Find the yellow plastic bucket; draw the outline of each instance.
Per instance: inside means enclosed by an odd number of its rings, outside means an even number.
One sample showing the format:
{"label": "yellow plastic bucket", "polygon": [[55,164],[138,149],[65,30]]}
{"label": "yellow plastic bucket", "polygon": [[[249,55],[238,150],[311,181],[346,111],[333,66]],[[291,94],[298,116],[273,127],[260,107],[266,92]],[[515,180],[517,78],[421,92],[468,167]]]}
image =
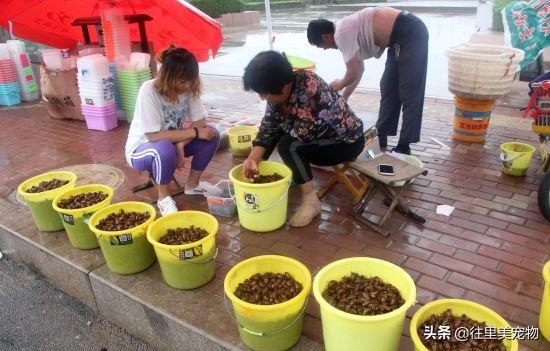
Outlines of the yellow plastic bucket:
{"label": "yellow plastic bucket", "polygon": [[[65,192],[57,196],[53,201],[52,205],[54,209],[58,213],[70,241],[73,246],[80,249],[94,249],[100,246],[95,235],[90,229],[88,225],[88,220],[94,213],[110,204],[113,197],[113,189],[107,186],[99,184],[89,184],[91,185],[80,186]],[[96,204],[85,208],[75,209],[63,209],[57,206],[61,200],[70,198],[71,196],[100,191],[107,194],[107,198]]]}
{"label": "yellow plastic bucket", "polygon": [[[241,339],[249,348],[258,351],[280,351],[289,349],[301,338],[303,319],[307,300],[311,287],[311,275],[308,269],[301,263],[296,260],[287,257],[274,255],[265,255],[251,258],[237,264],[228,272],[224,281],[224,290],[232,304]],[[303,290],[292,299],[282,303],[273,305],[257,305],[248,303],[236,297],[234,292],[240,283],[257,273],[283,273],[287,272],[297,281],[302,284]]]}
{"label": "yellow plastic bucket", "polygon": [[[487,326],[499,328],[511,328],[509,324],[498,314],[485,306],[465,300],[457,299],[441,299],[429,303],[420,308],[413,316],[410,325],[410,334],[415,347],[415,351],[430,351],[422,343],[418,334],[417,330],[428,318],[434,314],[440,314],[448,309],[452,310],[453,314],[458,315],[464,314],[474,320],[481,322],[486,322]],[[507,351],[518,351],[518,340],[504,339],[503,341]]]}
{"label": "yellow plastic bucket", "polygon": [[[151,266],[155,260],[155,255],[152,245],[147,241],[146,234],[147,228],[154,220],[156,216],[155,208],[150,204],[139,202],[120,202],[122,203],[113,204],[106,207],[93,214],[88,223],[90,229],[95,233],[109,269],[114,273],[119,274],[133,274],[144,270]],[[112,213],[118,213],[120,210],[140,212],[148,211],[151,215],[147,221],[136,227],[127,230],[119,231],[103,231],[96,228],[98,223]]]}
{"label": "yellow plastic bucket", "polygon": [[293,71],[306,70],[312,71],[314,72],[316,67],[316,63],[314,61],[304,58],[291,55],[286,55],[286,57],[290,63],[293,69]]}
{"label": "yellow plastic bucket", "polygon": [[504,173],[514,176],[524,176],[526,173],[529,167],[536,149],[532,146],[528,144],[516,142],[509,142],[501,145],[501,150],[500,159],[502,162]]}
{"label": "yellow plastic bucket", "polygon": [[286,218],[288,198],[288,191],[292,175],[292,171],[285,165],[281,163],[268,161],[261,161],[258,166],[260,174],[271,174],[278,173],[285,178],[275,182],[263,184],[254,184],[246,181],[243,176],[242,171],[242,165],[237,166],[232,169],[229,174],[229,178],[234,185],[235,193],[234,199],[237,205],[240,224],[245,228],[257,232],[268,232],[279,228],[284,225]]}
{"label": "yellow plastic bucket", "polygon": [[[147,240],[153,245],[161,270],[163,278],[168,285],[178,289],[193,289],[202,286],[211,280],[215,274],[217,250],[215,239],[218,231],[218,222],[215,217],[207,213],[199,211],[180,211],[163,217],[154,221],[147,229]],[[208,231],[208,236],[198,241],[189,244],[177,245],[170,245],[162,244],[158,240],[165,235],[168,229],[175,229],[179,227],[189,227],[193,225]]]}
{"label": "yellow plastic bucket", "polygon": [[229,137],[230,147],[232,151],[235,156],[248,156],[251,150],[252,146],[252,141],[255,139],[258,132],[258,128],[254,126],[236,126],[228,129],[227,132]]}
{"label": "yellow plastic bucket", "polygon": [[[58,215],[52,206],[53,200],[60,194],[70,189],[74,188],[77,177],[75,173],[64,171],[55,171],[42,174],[29,179],[20,184],[17,189],[18,193],[26,202],[37,227],[41,231],[59,231],[63,229],[63,225]],[[26,190],[38,184],[43,181],[49,181],[53,179],[67,180],[70,182],[63,186],[52,190],[39,193],[27,193]]]}
{"label": "yellow plastic bucket", "polygon": [[545,283],[544,291],[541,305],[541,309],[539,321],[539,327],[542,334],[546,340],[550,342],[550,261],[548,261],[543,268],[543,276]]}
{"label": "yellow plastic bucket", "polygon": [[453,123],[453,129],[452,138],[458,140],[479,143],[484,143],[485,141],[491,115],[493,108],[494,101],[489,99],[472,99],[455,96],[455,113]]}
{"label": "yellow plastic bucket", "polygon": [[[356,257],[336,261],[324,267],[315,277],[313,284],[313,293],[320,306],[325,347],[326,351],[373,350],[374,344],[376,351],[397,351],[400,341],[407,310],[415,303],[416,291],[414,282],[407,272],[394,264],[383,260],[367,257]],[[322,295],[331,280],[339,281],[343,277],[349,275],[353,272],[369,277],[378,276],[385,282],[391,284],[399,290],[405,302],[400,308],[389,313],[373,316],[363,316],[351,314],[338,309],[327,302]]]}

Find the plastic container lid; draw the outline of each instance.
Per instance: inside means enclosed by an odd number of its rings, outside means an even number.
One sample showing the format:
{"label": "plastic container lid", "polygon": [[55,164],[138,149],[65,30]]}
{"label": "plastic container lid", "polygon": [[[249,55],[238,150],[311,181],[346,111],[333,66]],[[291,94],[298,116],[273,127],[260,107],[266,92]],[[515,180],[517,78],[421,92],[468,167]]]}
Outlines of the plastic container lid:
{"label": "plastic container lid", "polygon": [[[91,55],[82,57],[77,60],[77,68],[80,75],[86,76],[90,75],[97,76],[104,76],[109,75],[108,66],[108,62],[107,58],[100,54],[95,54]],[[84,75],[83,72],[87,72]]]}

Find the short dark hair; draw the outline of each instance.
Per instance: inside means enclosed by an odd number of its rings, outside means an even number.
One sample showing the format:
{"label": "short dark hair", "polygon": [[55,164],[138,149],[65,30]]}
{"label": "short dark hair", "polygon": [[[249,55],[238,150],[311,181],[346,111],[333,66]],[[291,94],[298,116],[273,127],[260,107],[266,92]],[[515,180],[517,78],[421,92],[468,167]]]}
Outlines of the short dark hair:
{"label": "short dark hair", "polygon": [[287,58],[281,53],[274,51],[263,51],[256,55],[249,63],[246,67],[243,78],[244,89],[247,91],[251,90],[259,94],[281,94],[285,85],[293,81],[293,70],[291,65]]}
{"label": "short dark hair", "polygon": [[309,22],[307,30],[307,36],[309,43],[316,46],[322,44],[323,40],[321,36],[327,34],[334,34],[335,31],[333,22],[325,19],[317,19]]}

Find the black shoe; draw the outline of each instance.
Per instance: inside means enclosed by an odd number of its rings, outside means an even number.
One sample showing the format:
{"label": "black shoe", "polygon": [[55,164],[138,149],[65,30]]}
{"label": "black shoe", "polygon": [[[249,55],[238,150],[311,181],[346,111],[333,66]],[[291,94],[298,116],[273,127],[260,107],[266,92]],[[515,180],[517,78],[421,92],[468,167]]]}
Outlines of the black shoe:
{"label": "black shoe", "polygon": [[410,145],[402,145],[398,144],[396,147],[391,150],[391,152],[395,152],[397,153],[409,155],[411,154],[411,150],[409,146]]}

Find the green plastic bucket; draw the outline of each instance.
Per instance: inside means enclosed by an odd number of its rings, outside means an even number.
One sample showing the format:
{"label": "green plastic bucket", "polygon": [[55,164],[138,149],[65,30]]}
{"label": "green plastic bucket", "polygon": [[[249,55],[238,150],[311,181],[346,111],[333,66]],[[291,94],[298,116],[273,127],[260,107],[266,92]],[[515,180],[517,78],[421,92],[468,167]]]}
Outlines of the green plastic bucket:
{"label": "green plastic bucket", "polygon": [[147,68],[142,70],[136,71],[131,71],[117,70],[117,76],[132,76],[147,75],[151,75],[151,69],[149,68]]}
{"label": "green plastic bucket", "polygon": [[[139,202],[123,202],[110,205],[96,212],[89,220],[89,228],[95,233],[109,269],[114,273],[119,274],[130,274],[137,273],[146,269],[154,263],[155,259],[155,255],[152,245],[147,241],[146,234],[147,228],[154,220],[156,216],[155,208],[150,204]],[[139,212],[148,212],[152,215],[147,221],[136,227],[121,231],[103,231],[96,228],[97,224],[111,213],[117,213],[121,210],[128,212],[134,211]]]}
{"label": "green plastic bucket", "polygon": [[125,99],[128,103],[133,102],[135,102],[137,99],[138,92],[132,93],[127,92],[129,93],[124,92],[124,93],[121,92],[120,94],[121,98]]}
{"label": "green plastic bucket", "polygon": [[[60,194],[70,189],[74,188],[77,177],[75,173],[64,171],[54,171],[42,174],[29,179],[20,184],[17,189],[18,193],[26,202],[36,225],[39,230],[48,232],[55,231],[59,231],[64,228],[59,216],[52,206],[53,200]],[[49,181],[53,179],[67,180],[70,182],[63,186],[52,190],[39,193],[27,193],[26,190],[37,185],[43,181]]]}
{"label": "green plastic bucket", "polygon": [[140,88],[143,83],[144,82],[139,81],[133,82],[127,82],[121,81],[119,84],[119,90],[124,92],[128,92],[133,91]]}
{"label": "green plastic bucket", "polygon": [[[415,303],[416,293],[416,288],[413,280],[408,273],[398,266],[392,263],[378,259],[366,257],[355,257],[336,261],[324,267],[315,277],[313,284],[313,293],[320,306],[323,331],[324,345],[327,351],[369,350],[384,351],[397,351],[400,343],[407,311]],[[322,294],[327,288],[330,281],[334,280],[338,281],[343,277],[349,275],[353,272],[369,277],[377,276],[385,282],[391,284],[400,291],[405,303],[396,310],[385,314],[370,316],[357,315],[348,313],[333,306],[326,301]],[[376,345],[375,349],[371,345]]]}
{"label": "green plastic bucket", "polygon": [[517,142],[509,142],[501,145],[501,150],[500,159],[502,162],[504,173],[514,176],[524,176],[526,173],[529,167],[536,149],[532,146],[528,144]]}
{"label": "green plastic bucket", "polygon": [[[113,189],[107,186],[99,184],[92,184],[74,188],[63,193],[54,199],[52,205],[55,211],[57,211],[70,241],[73,246],[80,249],[94,249],[100,246],[95,234],[90,229],[88,225],[88,220],[94,213],[110,204],[113,197]],[[107,194],[107,198],[101,202],[85,208],[75,209],[65,209],[58,207],[59,202],[64,199],[69,199],[71,196],[100,191]]]}
{"label": "green plastic bucket", "polygon": [[[448,309],[451,309],[453,314],[458,316],[465,315],[474,320],[485,323],[487,327],[495,328],[495,335],[503,335],[499,330],[505,329],[512,330],[511,326],[507,321],[494,311],[480,304],[466,300],[458,299],[441,299],[439,300],[431,301],[420,308],[415,312],[410,323],[409,330],[414,346],[414,351],[431,351],[423,343],[418,332],[419,327],[434,314],[440,314],[444,312]],[[514,339],[504,338],[502,341],[507,351],[517,351],[519,346],[518,340]],[[472,332],[469,336],[475,338]]]}
{"label": "green plastic bucket", "polygon": [[[250,348],[256,351],[280,351],[287,350],[299,341],[302,333],[303,319],[308,297],[311,289],[311,275],[308,269],[298,261],[287,257],[274,255],[265,255],[251,258],[237,264],[228,272],[224,281],[224,292],[232,304],[241,340]],[[282,303],[271,305],[257,305],[246,302],[238,298],[234,293],[240,283],[257,273],[283,273],[287,272],[297,281],[302,284],[303,290],[295,297]]]}
{"label": "green plastic bucket", "polygon": [[151,77],[149,76],[137,77],[121,77],[119,78],[119,82],[128,83],[132,84],[135,83],[143,83],[151,79]]}
{"label": "green plastic bucket", "polygon": [[[199,211],[181,211],[159,218],[148,227],[147,238],[154,248],[161,270],[163,278],[168,285],[178,289],[192,289],[197,288],[209,282],[215,276],[217,249],[215,240],[218,229],[218,223],[215,217],[207,213]],[[208,236],[198,241],[192,243],[179,245],[168,245],[160,243],[159,239],[166,234],[168,229],[185,228],[193,225],[208,231]]]}
{"label": "green plastic bucket", "polygon": [[288,192],[292,175],[292,171],[285,164],[271,161],[263,161],[258,164],[259,174],[264,175],[278,173],[284,178],[275,182],[260,184],[254,184],[245,180],[243,174],[242,165],[235,166],[229,173],[229,178],[234,185],[235,193],[232,197],[237,205],[240,224],[247,229],[256,232],[268,232],[279,228],[285,224],[287,212]]}
{"label": "green plastic bucket", "polygon": [[126,119],[128,123],[131,123],[133,119],[134,115],[134,108],[124,108],[126,115]]}
{"label": "green plastic bucket", "polygon": [[286,55],[286,56],[292,67],[294,71],[301,70],[315,70],[316,64],[314,61],[307,59],[291,55]]}

